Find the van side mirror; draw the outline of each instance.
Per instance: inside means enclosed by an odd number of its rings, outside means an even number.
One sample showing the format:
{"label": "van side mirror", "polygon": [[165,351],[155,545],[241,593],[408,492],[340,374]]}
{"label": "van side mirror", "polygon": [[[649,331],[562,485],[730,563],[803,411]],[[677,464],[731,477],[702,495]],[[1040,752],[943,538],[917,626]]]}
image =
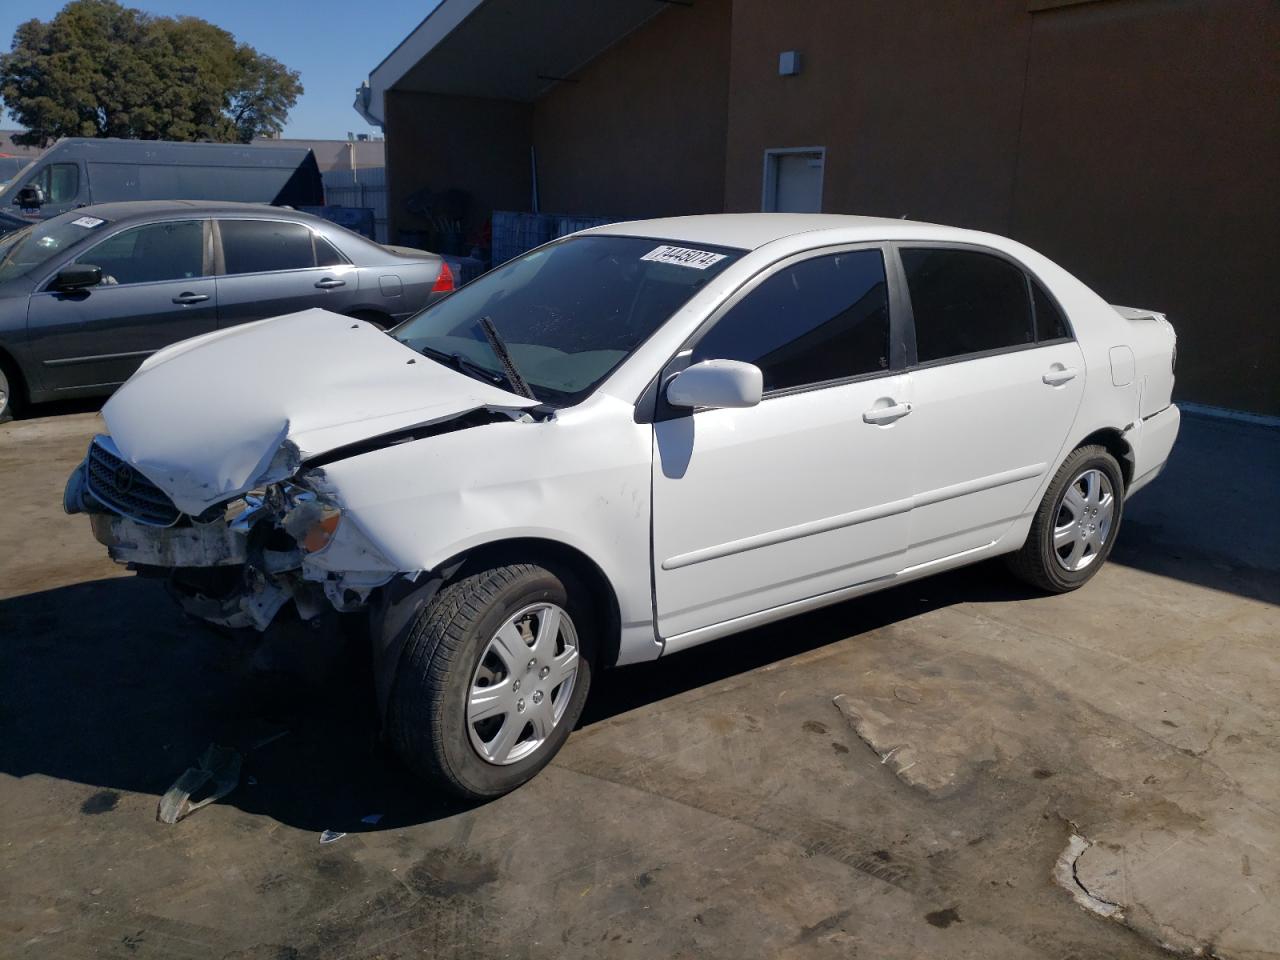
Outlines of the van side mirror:
{"label": "van side mirror", "polygon": [[763,387],[762,371],[756,365],[734,360],[707,360],[691,366],[680,372],[666,386],[665,397],[672,406],[690,408],[742,408],[755,406],[761,402]]}
{"label": "van side mirror", "polygon": [[23,208],[38,208],[44,205],[46,198],[41,186],[33,184],[28,184],[20,189],[15,197],[14,204]]}
{"label": "van side mirror", "polygon": [[59,291],[70,291],[83,289],[101,284],[102,278],[102,269],[95,265],[74,263],[65,266],[55,277],[49,288]]}

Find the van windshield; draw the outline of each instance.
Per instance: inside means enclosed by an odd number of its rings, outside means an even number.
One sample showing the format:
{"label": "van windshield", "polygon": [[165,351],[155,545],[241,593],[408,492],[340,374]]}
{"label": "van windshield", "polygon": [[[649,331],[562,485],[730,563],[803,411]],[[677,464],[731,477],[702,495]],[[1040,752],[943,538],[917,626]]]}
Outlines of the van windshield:
{"label": "van windshield", "polygon": [[696,249],[673,241],[603,235],[573,237],[533,251],[491,271],[397,327],[392,335],[413,349],[469,375],[515,390],[481,320],[487,319],[509,353],[512,364],[540,402],[561,406],[579,401],[701,289],[743,254],[740,250],[699,245]]}
{"label": "van windshield", "polygon": [[21,158],[0,158],[0,195],[4,194],[7,189],[23,177],[33,167],[35,160],[29,161],[24,164],[17,164],[13,162]]}
{"label": "van windshield", "polygon": [[69,214],[21,229],[0,238],[0,282],[26,275],[95,233],[107,222],[97,217]]}

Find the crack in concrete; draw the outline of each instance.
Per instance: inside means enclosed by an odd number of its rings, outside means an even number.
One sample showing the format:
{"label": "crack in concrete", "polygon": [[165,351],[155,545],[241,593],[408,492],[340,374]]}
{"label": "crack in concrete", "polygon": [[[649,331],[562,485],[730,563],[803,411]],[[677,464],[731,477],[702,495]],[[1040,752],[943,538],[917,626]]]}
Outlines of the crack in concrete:
{"label": "crack in concrete", "polygon": [[1076,825],[1068,821],[1072,831],[1066,846],[1056,862],[1054,870],[1054,880],[1071,894],[1077,903],[1089,911],[1104,917],[1123,922],[1125,918],[1122,905],[1107,900],[1092,893],[1080,878],[1077,867],[1080,858],[1094,844],[1080,834]]}

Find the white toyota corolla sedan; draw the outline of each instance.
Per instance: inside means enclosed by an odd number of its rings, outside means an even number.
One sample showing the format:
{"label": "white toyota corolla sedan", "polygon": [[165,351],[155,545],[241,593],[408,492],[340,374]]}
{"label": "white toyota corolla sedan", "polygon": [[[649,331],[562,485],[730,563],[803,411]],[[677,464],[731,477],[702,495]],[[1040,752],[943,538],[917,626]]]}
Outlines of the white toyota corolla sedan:
{"label": "white toyota corolla sedan", "polygon": [[1020,244],[998,236],[902,220],[752,213],[613,224],[557,240],[493,270],[390,332],[318,309],[218,331],[156,352],[103,409],[110,434],[97,437],[67,485],[67,510],[86,513],[113,558],[166,581],[187,610],[216,624],[265,630],[342,613],[367,615],[379,702],[390,738],[411,767],[438,785],[469,798],[498,796],[530,778],[559,750],[581,714],[594,670],[649,660],[777,619],[1001,554],[1023,580],[1054,593],[1080,588],[1106,560],[1120,528],[1125,500],[1161,472],[1179,427],[1171,397],[1176,335],[1161,313],[1111,306],[1059,266]]}

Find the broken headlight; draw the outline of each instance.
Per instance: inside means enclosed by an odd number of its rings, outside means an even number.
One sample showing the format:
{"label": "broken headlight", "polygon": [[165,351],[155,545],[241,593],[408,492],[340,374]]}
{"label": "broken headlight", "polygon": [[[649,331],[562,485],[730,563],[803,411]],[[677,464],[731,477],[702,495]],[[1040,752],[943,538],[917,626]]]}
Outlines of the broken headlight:
{"label": "broken headlight", "polygon": [[337,531],[341,521],[341,511],[336,507],[325,502],[309,491],[304,491],[294,502],[293,506],[282,518],[281,525],[305,553],[312,554],[317,553],[327,547]]}

